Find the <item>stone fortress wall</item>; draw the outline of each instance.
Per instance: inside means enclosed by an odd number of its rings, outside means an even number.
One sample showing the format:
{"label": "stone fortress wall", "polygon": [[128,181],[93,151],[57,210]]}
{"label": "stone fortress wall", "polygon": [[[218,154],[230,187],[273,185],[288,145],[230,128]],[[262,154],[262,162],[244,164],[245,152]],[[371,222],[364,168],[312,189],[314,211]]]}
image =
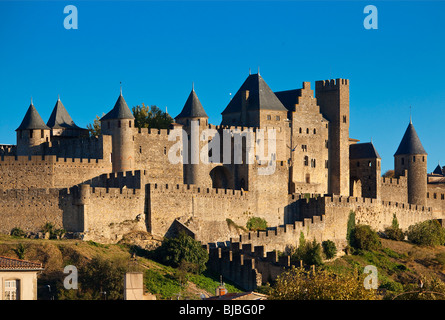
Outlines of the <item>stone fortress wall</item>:
{"label": "stone fortress wall", "polygon": [[[178,230],[185,230],[196,239],[217,249],[240,246],[262,247],[263,258],[267,260],[268,252],[279,250],[284,252],[297,245],[301,234],[308,240],[315,239],[320,242],[328,239],[335,241],[339,250],[346,245],[347,222],[353,211],[357,223],[367,224],[379,232],[390,226],[395,214],[401,228],[406,230],[411,224],[430,219],[442,219],[445,206],[445,184],[428,184],[424,204],[408,203],[414,198],[409,192],[416,189],[407,169],[396,178],[381,178],[378,158],[363,160],[360,166],[350,167],[358,161],[349,157],[349,80],[343,79],[316,82],[315,97],[309,82],[303,83],[303,88],[275,93],[278,99],[263,99],[275,104],[275,110],[268,110],[266,106],[259,106],[257,111],[249,109],[249,98],[255,95],[255,87],[242,92],[242,110],[225,115],[228,122],[249,117],[250,128],[241,124],[216,126],[209,124],[201,111],[198,118],[192,115],[179,119],[172,129],[166,130],[134,128],[134,122],[111,118],[106,122],[110,134],[91,138],[57,139],[45,142],[48,132],[42,135],[42,144],[31,150],[41,150],[42,154],[17,156],[15,147],[5,145],[0,148],[0,232],[9,233],[15,226],[29,232],[37,232],[47,222],[85,239],[103,242],[117,242],[128,232],[138,230],[147,231],[159,237],[174,235]],[[193,119],[199,119],[200,133],[210,128],[224,137],[223,131],[229,132],[230,144],[230,161],[224,161],[223,140],[219,141],[221,153],[220,159],[208,164],[173,163],[169,162],[169,153],[179,141],[169,138],[173,128],[184,129],[188,141],[192,140],[190,127],[186,126]],[[242,133],[252,132],[255,141],[261,129],[276,128],[277,138],[276,149],[271,159],[266,162],[254,157],[254,163],[247,163],[245,153],[239,163],[235,163],[233,155],[236,148],[254,153],[259,146],[249,146]],[[228,273],[247,268],[246,276],[254,282],[266,274],[272,274],[277,271],[268,271],[257,262],[247,262],[239,256]],[[250,217],[262,217],[269,223],[268,231],[247,232],[242,229]],[[125,150],[125,166],[130,165],[130,170],[115,171],[111,159],[120,159],[119,150]],[[130,149],[111,143],[124,124],[126,133],[119,136],[119,143],[129,142]],[[265,93],[274,95],[257,75],[251,75]],[[121,95],[113,110],[128,108]],[[272,164],[274,168],[273,174],[263,175],[258,172]],[[225,259],[217,252],[215,261],[225,264],[235,260]],[[199,143],[214,142],[211,137],[206,136]],[[21,136],[28,137],[25,128]],[[366,167],[367,163],[376,164]]]}

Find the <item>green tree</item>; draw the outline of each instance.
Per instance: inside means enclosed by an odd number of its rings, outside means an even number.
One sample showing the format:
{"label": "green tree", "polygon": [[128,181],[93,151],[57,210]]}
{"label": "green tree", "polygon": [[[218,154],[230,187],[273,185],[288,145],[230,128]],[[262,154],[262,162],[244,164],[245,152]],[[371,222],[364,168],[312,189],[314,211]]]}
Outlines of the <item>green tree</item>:
{"label": "green tree", "polygon": [[79,282],[81,285],[83,295],[91,296],[93,300],[100,300],[104,299],[115,300],[119,300],[123,299],[123,290],[124,292],[123,282],[124,276],[127,271],[127,266],[124,260],[107,260],[98,256],[97,256],[79,269]]}
{"label": "green tree", "polygon": [[323,252],[327,259],[331,259],[334,258],[337,253],[337,249],[335,244],[334,242],[330,240],[325,240],[327,241],[323,241],[322,244]]}
{"label": "green tree", "polygon": [[441,245],[445,244],[445,231],[437,220],[428,220],[416,224],[409,227],[407,232],[408,240],[415,244],[429,246],[434,246]]}
{"label": "green tree", "polygon": [[[97,114],[96,117],[93,122],[92,124],[88,124],[87,127],[90,137],[99,136],[101,135],[101,127],[100,118]],[[103,112],[102,116],[106,115]]]}
{"label": "green tree", "polygon": [[350,238],[350,242],[351,246],[357,249],[372,251],[381,248],[381,242],[378,234],[367,225],[356,225],[354,229],[352,230]]}
{"label": "green tree", "polygon": [[[202,273],[206,268],[206,264],[209,258],[208,253],[202,246],[200,242],[195,240],[181,231],[176,238],[166,238],[163,242],[161,246],[156,249],[156,254],[157,258],[160,262],[176,268],[180,266],[182,261],[188,262],[188,267],[190,270],[194,270],[198,273]],[[194,264],[195,268],[191,268],[190,264]]]}
{"label": "green tree", "polygon": [[399,228],[399,224],[396,216],[394,213],[393,218],[392,225],[389,227],[385,228],[385,234],[389,239],[394,240],[400,241],[404,239],[404,235],[403,231]]}
{"label": "green tree", "polygon": [[351,235],[352,231],[355,227],[355,212],[351,210],[349,214],[349,215],[347,223],[347,233],[346,238],[348,242],[349,245],[351,245],[350,241],[351,239]]}
{"label": "green tree", "polygon": [[320,245],[315,239],[311,242],[301,239],[304,241],[300,241],[300,243],[294,254],[290,257],[295,262],[302,260],[304,264],[309,265],[314,265],[319,266],[323,264],[323,262],[321,254],[322,250]]}
{"label": "green tree", "polygon": [[154,105],[150,107],[142,103],[141,107],[138,105],[132,108],[132,111],[135,118],[135,126],[139,128],[149,128],[164,129],[168,129],[173,122],[173,118],[167,113],[162,111],[161,109]]}

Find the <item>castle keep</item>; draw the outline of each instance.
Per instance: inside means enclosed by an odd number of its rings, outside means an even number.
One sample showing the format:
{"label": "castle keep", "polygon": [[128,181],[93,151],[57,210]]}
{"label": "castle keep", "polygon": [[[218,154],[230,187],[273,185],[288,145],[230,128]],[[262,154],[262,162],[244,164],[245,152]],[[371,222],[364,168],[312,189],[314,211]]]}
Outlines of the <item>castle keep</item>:
{"label": "castle keep", "polygon": [[[208,115],[193,88],[170,129],[142,129],[135,127],[134,117],[121,93],[112,109],[100,119],[101,135],[93,136],[75,124],[59,98],[47,123],[43,121],[32,101],[17,131],[17,146],[1,146],[0,173],[0,232],[9,233],[14,226],[30,232],[37,232],[47,221],[81,238],[104,242],[117,242],[128,232],[140,230],[162,237],[184,230],[203,243],[220,250],[211,254],[218,259],[229,253],[221,253],[221,249],[229,247],[239,253],[241,248],[250,256],[279,261],[266,252],[296,246],[301,233],[308,239],[333,240],[341,249],[346,243],[347,221],[351,211],[355,212],[356,223],[368,224],[378,231],[390,225],[395,214],[402,230],[419,221],[444,218],[445,174],[439,165],[432,174],[427,174],[427,155],[411,120],[394,155],[394,178],[383,178],[381,171],[381,158],[372,142],[360,142],[349,137],[349,79],[316,81],[314,91],[308,81],[297,89],[273,92],[260,74],[250,74],[222,112],[222,122],[218,125],[208,124]],[[252,216],[264,218],[270,227],[267,231],[246,233],[240,230]],[[260,279],[251,262],[248,266],[253,281]],[[215,268],[226,268],[215,259]],[[179,157],[180,161],[171,161],[172,156]],[[237,267],[245,268],[246,264],[239,262]],[[267,135],[273,131],[273,140]]]}

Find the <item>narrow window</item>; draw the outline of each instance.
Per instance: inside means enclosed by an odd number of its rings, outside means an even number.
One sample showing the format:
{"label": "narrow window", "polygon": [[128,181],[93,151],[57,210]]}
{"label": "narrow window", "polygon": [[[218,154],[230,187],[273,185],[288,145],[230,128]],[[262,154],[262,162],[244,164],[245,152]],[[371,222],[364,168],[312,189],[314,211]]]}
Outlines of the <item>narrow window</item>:
{"label": "narrow window", "polygon": [[129,124],[130,129],[132,126],[132,121],[130,119]]}
{"label": "narrow window", "polygon": [[404,158],[401,158],[401,164],[404,165]]}
{"label": "narrow window", "polygon": [[413,157],[413,162],[417,161],[416,160],[416,157],[414,155]]}
{"label": "narrow window", "polygon": [[310,183],[310,174],[306,174],[306,183]]}
{"label": "narrow window", "polygon": [[41,138],[44,138],[44,130],[41,130]]}
{"label": "narrow window", "polygon": [[433,195],[434,200],[435,199],[437,199],[437,194],[435,192]]}
{"label": "narrow window", "polygon": [[30,138],[33,138],[33,130],[30,130]]}
{"label": "narrow window", "polygon": [[165,156],[167,154],[167,150],[165,146],[164,148],[164,152],[163,150]]}
{"label": "narrow window", "polygon": [[121,126],[121,121],[119,119],[118,124],[118,128],[122,127]]}
{"label": "narrow window", "polygon": [[372,162],[370,161],[368,161],[368,167],[371,167],[372,166]]}
{"label": "narrow window", "polygon": [[306,134],[309,134],[309,128],[306,129]]}
{"label": "narrow window", "polygon": [[343,123],[346,123],[347,121],[347,117],[345,116],[343,116]]}
{"label": "narrow window", "polygon": [[325,168],[326,168],[330,167],[328,165],[328,160],[325,160]]}
{"label": "narrow window", "polygon": [[308,156],[305,156],[304,159],[304,166],[308,166],[309,165],[308,161],[309,162]]}
{"label": "narrow window", "polygon": [[313,132],[315,135],[316,133],[316,129],[314,127]]}
{"label": "narrow window", "polygon": [[300,126],[299,131],[300,135],[302,132],[302,128]]}

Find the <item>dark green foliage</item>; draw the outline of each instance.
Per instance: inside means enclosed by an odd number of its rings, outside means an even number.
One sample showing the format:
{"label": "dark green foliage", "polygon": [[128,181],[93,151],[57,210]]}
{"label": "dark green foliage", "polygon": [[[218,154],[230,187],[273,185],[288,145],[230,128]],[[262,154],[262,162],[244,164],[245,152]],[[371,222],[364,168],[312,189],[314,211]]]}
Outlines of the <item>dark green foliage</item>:
{"label": "dark green foliage", "polygon": [[267,228],[267,222],[265,219],[258,217],[252,217],[247,221],[246,226],[246,228],[251,231],[266,230]]}
{"label": "dark green foliage", "polygon": [[127,266],[124,261],[111,261],[98,257],[96,257],[79,269],[79,283],[81,286],[82,292],[92,296],[95,299],[107,299],[114,300],[123,299],[123,280],[124,276],[127,271]]}
{"label": "dark green foliage", "polygon": [[403,240],[405,235],[404,234],[402,230],[399,227],[398,221],[395,214],[394,215],[391,227],[389,227],[385,228],[385,234],[388,239],[399,241]]}
{"label": "dark green foliage", "polygon": [[135,118],[135,126],[139,128],[149,128],[164,129],[168,129],[173,122],[172,117],[167,113],[162,111],[161,109],[154,105],[150,107],[143,104],[140,106],[136,106],[131,109]]}
{"label": "dark green foliage", "polygon": [[202,273],[206,268],[206,264],[209,258],[206,250],[202,247],[200,243],[184,233],[182,232],[175,238],[165,239],[160,247],[156,249],[155,256],[161,263],[169,265],[176,268],[180,266],[181,262],[184,261],[197,265],[194,269],[197,273]]}
{"label": "dark green foliage", "polygon": [[43,226],[41,231],[44,233],[49,233],[50,237],[48,238],[53,239],[61,238],[66,232],[63,228],[59,229],[56,229],[54,225],[52,223],[48,222]]}
{"label": "dark green foliage", "polygon": [[371,227],[367,225],[358,225],[351,231],[350,238],[350,245],[356,249],[367,250],[376,250],[381,248],[381,242],[379,237],[375,231],[371,229]]}
{"label": "dark green foliage", "polygon": [[322,249],[319,243],[317,243],[315,239],[311,242],[307,242],[305,241],[301,242],[295,253],[290,258],[295,262],[302,260],[304,264],[309,265],[314,265],[319,266],[323,264],[321,253],[322,253]]}
{"label": "dark green foliage", "polygon": [[348,218],[347,227],[347,233],[346,238],[349,244],[350,244],[351,233],[355,227],[355,212],[351,210]]}
{"label": "dark green foliage", "polygon": [[334,242],[330,240],[325,240],[327,241],[323,241],[322,244],[323,252],[327,259],[331,259],[336,256],[337,250],[336,246]]}
{"label": "dark green foliage", "polygon": [[12,235],[10,236],[19,237],[25,237],[26,235],[26,233],[21,229],[16,227],[12,229],[10,234]]}
{"label": "dark green foliage", "polygon": [[12,250],[17,254],[18,259],[25,259],[25,257],[26,247],[22,244],[24,243],[19,243],[15,249]]}
{"label": "dark green foliage", "polygon": [[441,245],[445,244],[445,231],[437,220],[428,220],[416,224],[409,227],[407,232],[408,240],[415,244],[429,246],[434,246]]}

